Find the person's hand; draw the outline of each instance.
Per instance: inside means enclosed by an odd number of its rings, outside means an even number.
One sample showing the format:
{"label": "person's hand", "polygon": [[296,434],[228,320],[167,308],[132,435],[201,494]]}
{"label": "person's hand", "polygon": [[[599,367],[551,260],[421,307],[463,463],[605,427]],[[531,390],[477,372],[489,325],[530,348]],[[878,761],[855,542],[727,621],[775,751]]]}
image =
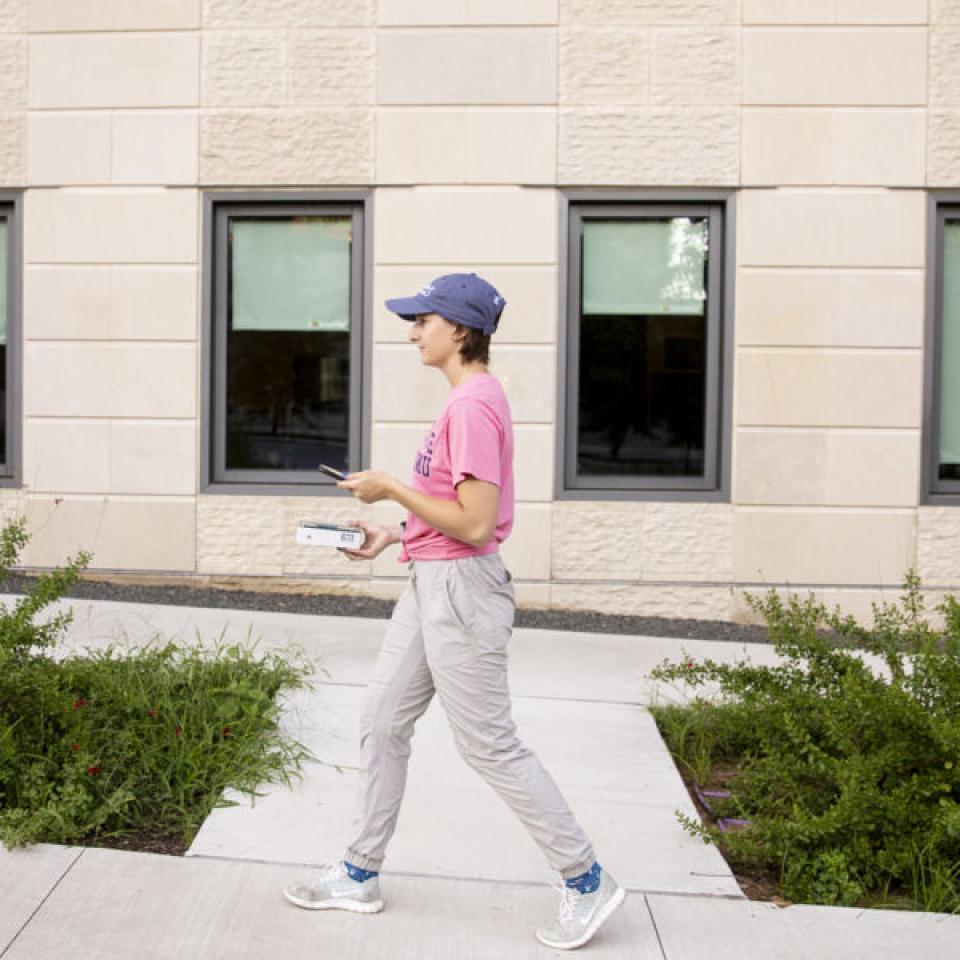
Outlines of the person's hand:
{"label": "person's hand", "polygon": [[372,503],[382,500],[392,498],[392,490],[397,481],[389,474],[383,471],[367,470],[349,474],[347,478],[337,483],[338,487],[349,491],[358,499],[365,503]]}
{"label": "person's hand", "polygon": [[366,523],[362,521],[351,521],[351,525],[361,528],[366,535],[363,545],[358,550],[349,550],[341,548],[341,552],[353,560],[361,560],[372,559],[379,555],[385,548],[398,540],[395,531],[388,527]]}

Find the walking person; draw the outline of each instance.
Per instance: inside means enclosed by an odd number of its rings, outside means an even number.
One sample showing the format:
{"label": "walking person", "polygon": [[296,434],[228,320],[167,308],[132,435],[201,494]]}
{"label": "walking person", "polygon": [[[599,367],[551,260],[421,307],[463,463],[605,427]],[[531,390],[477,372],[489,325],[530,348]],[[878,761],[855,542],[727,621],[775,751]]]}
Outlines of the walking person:
{"label": "walking person", "polygon": [[412,297],[386,301],[387,308],[410,323],[408,338],[419,350],[423,364],[440,369],[452,387],[442,411],[417,451],[411,486],[381,471],[360,471],[337,484],[365,503],[391,499],[408,510],[406,523],[395,527],[361,523],[367,537],[361,549],[345,552],[353,559],[372,559],[393,543],[401,544],[400,560],[410,562],[411,577],[388,626],[361,721],[362,768],[359,812],[342,860],[323,869],[314,879],[286,887],[285,896],[298,907],[374,913],[382,909],[378,876],[402,803],[414,724],[437,694],[463,757],[512,808],[563,880],[561,905],[556,921],[536,934],[541,943],[568,950],[585,944],[624,899],[625,892],[598,863],[590,843],[549,774],[516,734],[507,681],[507,652],[515,611],[514,589],[498,548],[511,531],[514,516],[513,437],[510,410],[500,383],[487,371],[490,336],[496,331],[505,301],[490,284],[473,273],[441,276]]}

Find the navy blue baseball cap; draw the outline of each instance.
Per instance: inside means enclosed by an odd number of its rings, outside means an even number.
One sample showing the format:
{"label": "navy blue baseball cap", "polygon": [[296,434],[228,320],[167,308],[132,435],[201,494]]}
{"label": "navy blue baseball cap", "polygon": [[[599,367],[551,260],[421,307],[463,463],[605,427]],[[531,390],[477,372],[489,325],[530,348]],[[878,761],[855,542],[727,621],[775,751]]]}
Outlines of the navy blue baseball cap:
{"label": "navy blue baseball cap", "polygon": [[496,331],[502,311],[506,302],[494,287],[476,274],[457,273],[438,277],[412,297],[387,300],[384,305],[392,312],[411,322],[419,315],[434,313],[439,314],[449,321],[480,330],[485,335],[490,335]]}

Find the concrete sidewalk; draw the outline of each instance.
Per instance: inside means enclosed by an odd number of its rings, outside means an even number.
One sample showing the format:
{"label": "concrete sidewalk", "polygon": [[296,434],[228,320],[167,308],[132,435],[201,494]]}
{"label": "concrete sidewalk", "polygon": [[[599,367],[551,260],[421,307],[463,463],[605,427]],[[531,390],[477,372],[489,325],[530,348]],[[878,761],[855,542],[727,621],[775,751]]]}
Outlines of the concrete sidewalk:
{"label": "concrete sidewalk", "polygon": [[[300,911],[281,900],[281,887],[310,864],[338,857],[354,812],[358,706],[385,626],[381,621],[70,600],[76,616],[65,649],[143,642],[158,633],[181,640],[258,637],[269,648],[295,643],[324,669],[312,691],[295,694],[285,705],[285,724],[317,757],[295,789],[269,787],[258,801],[213,811],[185,858],[41,845],[26,851],[0,852],[0,959],[44,960],[68,953],[74,959],[269,957],[501,958],[558,956],[535,941],[531,932],[555,912],[559,897],[547,884],[556,882],[533,843],[500,801],[457,756],[442,711],[434,704],[417,726],[405,804],[381,884],[388,908],[376,917]],[[588,948],[592,956],[689,960],[733,958],[946,958],[960,953],[960,917],[813,907],[778,908],[745,900],[721,856],[680,829],[674,811],[695,812],[646,708],[654,691],[646,674],[664,655],[771,661],[769,646],[517,629],[511,648],[511,683],[519,732],[552,772],[599,851],[600,859],[630,891],[626,903]]]}

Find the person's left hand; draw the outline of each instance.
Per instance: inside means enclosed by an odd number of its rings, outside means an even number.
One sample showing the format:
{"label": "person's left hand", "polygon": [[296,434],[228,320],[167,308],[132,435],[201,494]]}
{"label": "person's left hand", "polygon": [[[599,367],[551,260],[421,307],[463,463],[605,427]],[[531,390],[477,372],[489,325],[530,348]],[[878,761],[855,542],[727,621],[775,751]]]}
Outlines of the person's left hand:
{"label": "person's left hand", "polygon": [[365,503],[372,503],[382,500],[391,498],[393,488],[396,482],[393,476],[383,471],[368,470],[349,474],[347,478],[337,483],[338,487],[349,491],[358,499]]}

